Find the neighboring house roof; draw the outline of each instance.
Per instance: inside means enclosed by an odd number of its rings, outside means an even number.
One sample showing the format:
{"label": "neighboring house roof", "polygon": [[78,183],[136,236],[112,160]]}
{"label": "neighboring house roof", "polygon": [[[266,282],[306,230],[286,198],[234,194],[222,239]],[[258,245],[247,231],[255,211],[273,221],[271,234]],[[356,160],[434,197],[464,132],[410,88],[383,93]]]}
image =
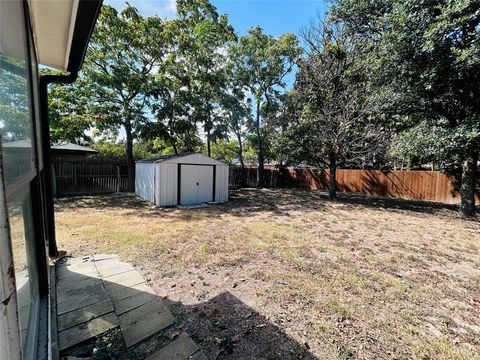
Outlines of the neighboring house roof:
{"label": "neighboring house roof", "polygon": [[19,140],[17,141],[7,142],[3,142],[2,146],[4,147],[2,148],[31,148],[31,141],[29,140]]}
{"label": "neighboring house roof", "polygon": [[[51,146],[51,149],[57,152],[81,153],[97,153],[97,151],[88,147],[76,144],[70,143],[56,143]],[[31,148],[31,140],[19,140],[17,141],[7,142],[3,143],[3,148],[10,148],[14,149],[21,148]]]}
{"label": "neighboring house roof", "polygon": [[51,146],[51,149],[57,151],[79,152],[90,153],[97,153],[97,151],[88,147],[79,145],[78,144],[68,143],[58,143]]}

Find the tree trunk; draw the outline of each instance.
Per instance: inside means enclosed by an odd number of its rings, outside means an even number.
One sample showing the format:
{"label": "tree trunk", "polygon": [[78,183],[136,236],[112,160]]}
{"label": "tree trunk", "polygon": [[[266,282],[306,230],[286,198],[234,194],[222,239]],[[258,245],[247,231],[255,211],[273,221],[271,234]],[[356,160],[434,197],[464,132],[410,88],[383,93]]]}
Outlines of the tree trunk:
{"label": "tree trunk", "polygon": [[261,189],[264,185],[264,159],[263,140],[260,133],[260,107],[261,103],[259,99],[257,99],[256,110],[257,110],[256,117],[256,129],[257,143],[258,159],[257,182],[257,186]]}
{"label": "tree trunk", "polygon": [[329,154],[329,199],[334,200],[335,200],[337,196],[336,191],[336,155],[332,150]]}
{"label": "tree trunk", "polygon": [[125,126],[126,136],[126,149],[127,167],[128,181],[127,185],[127,189],[130,193],[135,191],[135,165],[133,155],[133,141],[132,130],[130,124]]}
{"label": "tree trunk", "polygon": [[209,103],[209,96],[208,91],[205,96],[205,102],[207,110],[207,153],[210,158],[211,156],[211,131],[213,127],[212,125],[211,118],[211,113]]}
{"label": "tree trunk", "polygon": [[242,188],[245,187],[246,183],[246,174],[244,161],[243,156],[243,146],[242,139],[240,133],[241,132],[237,132],[237,139],[239,146],[239,150],[237,155],[238,155],[241,166],[241,186]]}
{"label": "tree trunk", "polygon": [[211,143],[210,136],[211,138],[210,130],[207,130],[207,151],[208,157],[211,157]]}
{"label": "tree trunk", "polygon": [[467,157],[464,161],[462,167],[461,187],[460,191],[461,199],[461,211],[462,215],[466,217],[472,217],[475,213],[475,203],[476,177],[478,154],[474,147],[471,147],[468,151]]}

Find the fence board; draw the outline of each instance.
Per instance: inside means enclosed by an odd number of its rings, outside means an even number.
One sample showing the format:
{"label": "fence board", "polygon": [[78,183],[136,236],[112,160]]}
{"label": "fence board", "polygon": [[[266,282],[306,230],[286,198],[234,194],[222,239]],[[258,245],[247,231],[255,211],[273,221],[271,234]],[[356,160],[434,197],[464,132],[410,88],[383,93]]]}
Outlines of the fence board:
{"label": "fence board", "polygon": [[122,192],[127,191],[128,176],[127,173],[127,167],[125,162],[108,162],[100,160],[92,160],[87,158],[80,160],[55,160],[53,163],[54,185],[56,196],[64,196],[94,194],[105,193]]}
{"label": "fence board", "polygon": [[[369,170],[338,169],[336,173],[336,183],[337,191],[343,192],[362,193],[374,196],[382,196],[398,198],[433,201],[450,204],[460,204],[459,185],[459,178],[445,173],[434,171],[391,171]],[[266,182],[265,187],[291,187],[328,190],[329,174],[328,170],[324,170],[319,173],[312,169],[306,168],[271,168],[266,170]],[[230,188],[241,188],[241,170],[235,167],[230,169]],[[257,168],[246,168],[246,187],[257,187]],[[477,202],[480,203],[480,178],[477,184]],[[272,178],[272,173],[276,174]]]}
{"label": "fence board", "polygon": [[[336,182],[337,190],[341,192],[357,192],[375,196],[385,196],[389,197],[432,201],[453,204],[460,203],[459,186],[459,181],[457,177],[434,171],[390,171],[368,170],[338,169],[336,175]],[[57,196],[126,192],[128,181],[126,162],[108,162],[100,160],[92,160],[87,158],[82,160],[57,160],[53,162],[54,184]],[[317,173],[314,169],[304,168],[290,168],[269,166],[264,171],[264,187],[270,188],[279,187],[292,187],[324,190],[328,189],[329,174],[328,169]],[[243,187],[258,187],[257,167],[246,167],[243,175],[240,167],[230,167],[229,184],[231,189],[237,189]],[[480,180],[477,187],[477,201],[480,202]]]}

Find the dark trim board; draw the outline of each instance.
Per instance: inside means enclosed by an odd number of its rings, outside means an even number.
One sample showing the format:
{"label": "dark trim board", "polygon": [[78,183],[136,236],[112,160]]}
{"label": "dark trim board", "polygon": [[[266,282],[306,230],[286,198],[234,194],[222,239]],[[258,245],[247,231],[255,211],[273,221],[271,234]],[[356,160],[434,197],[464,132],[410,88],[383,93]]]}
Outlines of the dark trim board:
{"label": "dark trim board", "polygon": [[215,202],[216,196],[216,190],[215,192],[216,184],[216,169],[217,165],[207,164],[184,163],[183,163],[178,163],[177,174],[177,205],[181,205],[181,166],[183,165],[196,166],[203,166],[212,167],[213,172],[212,185],[212,202]]}
{"label": "dark trim board", "polygon": [[181,165],[183,164],[179,163],[178,164],[177,181],[177,205],[181,205]]}
{"label": "dark trim board", "polygon": [[78,72],[83,64],[86,53],[91,36],[98,17],[99,15],[103,0],[91,0],[87,1],[79,1],[72,40],[70,48],[68,67],[67,71],[72,72]]}
{"label": "dark trim board", "polygon": [[186,165],[201,166],[205,166],[215,167],[218,165],[212,164],[204,164],[188,163],[179,163],[179,165]]}
{"label": "dark trim board", "polygon": [[216,196],[216,167],[218,166],[214,165],[213,166],[213,177],[212,184],[213,182],[212,195],[212,202],[215,202]]}

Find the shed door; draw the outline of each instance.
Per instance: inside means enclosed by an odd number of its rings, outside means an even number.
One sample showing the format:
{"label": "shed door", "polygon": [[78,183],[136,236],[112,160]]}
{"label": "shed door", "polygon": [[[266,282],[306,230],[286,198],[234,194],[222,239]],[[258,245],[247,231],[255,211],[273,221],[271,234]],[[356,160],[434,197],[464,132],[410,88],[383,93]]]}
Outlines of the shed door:
{"label": "shed door", "polygon": [[189,165],[181,164],[180,181],[180,203],[183,205],[196,204],[205,202],[209,202],[213,200],[213,166]]}

